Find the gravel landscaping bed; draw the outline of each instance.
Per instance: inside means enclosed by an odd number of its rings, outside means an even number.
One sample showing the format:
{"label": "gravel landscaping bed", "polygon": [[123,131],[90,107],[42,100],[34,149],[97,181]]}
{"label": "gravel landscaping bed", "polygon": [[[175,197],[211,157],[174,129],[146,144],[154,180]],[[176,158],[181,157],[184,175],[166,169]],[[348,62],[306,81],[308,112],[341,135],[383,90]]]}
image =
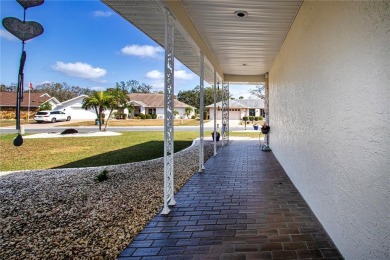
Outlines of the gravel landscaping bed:
{"label": "gravel landscaping bed", "polygon": [[[160,210],[163,204],[163,158],[154,160],[113,166],[73,169],[62,169],[27,171],[0,176],[0,259],[115,259],[120,252],[126,247],[135,236]],[[175,154],[175,189],[177,192],[198,169],[198,144]],[[205,161],[213,155],[213,142],[205,142]],[[94,178],[104,170],[108,170],[109,179],[98,183]]]}

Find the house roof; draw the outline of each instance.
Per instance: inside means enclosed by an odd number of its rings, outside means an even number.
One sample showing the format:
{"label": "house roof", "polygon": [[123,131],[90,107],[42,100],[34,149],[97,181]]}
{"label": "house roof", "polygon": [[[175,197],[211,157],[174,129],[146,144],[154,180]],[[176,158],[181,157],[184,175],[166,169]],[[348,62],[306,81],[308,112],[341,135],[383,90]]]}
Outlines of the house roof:
{"label": "house roof", "polygon": [[[61,103],[55,98],[50,96],[49,94],[40,92],[31,92],[30,95],[30,107],[32,108],[36,108],[40,106],[43,103],[47,101],[53,101],[53,103],[57,104]],[[0,92],[0,107],[16,107],[16,92]],[[22,102],[21,103],[21,107],[28,107],[29,105],[29,95],[28,93],[24,93],[24,97]]]}
{"label": "house roof", "polygon": [[[140,104],[144,104],[144,107],[164,107],[164,94],[155,94],[135,93],[130,93],[132,94],[128,94],[132,102],[134,102]],[[174,99],[174,107],[181,107],[185,108],[191,106],[187,104],[176,99]]]}
{"label": "house roof", "polygon": [[232,100],[238,102],[245,106],[249,108],[264,108],[264,100],[260,99],[240,99],[236,100]]}
{"label": "house roof", "polygon": [[[233,99],[235,100],[229,100],[229,108],[264,108],[264,101],[261,99],[237,99],[239,100]],[[222,102],[219,102],[215,105],[218,107],[222,107]],[[209,108],[213,108],[214,106],[214,104],[211,104],[205,107]]]}
{"label": "house roof", "polygon": [[58,105],[66,105],[68,103],[78,99],[81,99],[81,103],[84,99],[85,98],[89,96],[87,95],[82,95],[75,97],[71,99],[64,101]]}

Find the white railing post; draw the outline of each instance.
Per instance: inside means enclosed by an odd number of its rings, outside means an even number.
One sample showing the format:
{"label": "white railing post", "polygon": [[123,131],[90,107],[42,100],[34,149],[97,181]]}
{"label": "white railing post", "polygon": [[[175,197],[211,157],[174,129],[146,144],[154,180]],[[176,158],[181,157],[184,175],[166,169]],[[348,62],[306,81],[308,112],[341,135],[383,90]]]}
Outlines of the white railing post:
{"label": "white railing post", "polygon": [[213,134],[214,152],[214,156],[218,155],[217,154],[216,144],[217,136],[216,121],[217,123],[216,114],[217,116],[216,105],[216,101],[217,97],[216,88],[217,80],[216,71],[214,68],[214,85],[213,89],[214,93],[214,112],[213,116],[214,118],[214,130]]}
{"label": "white railing post", "polygon": [[223,82],[222,83],[222,146],[227,145],[228,145],[229,141],[229,98],[230,100],[229,93],[229,83]]}
{"label": "white railing post", "polygon": [[[265,73],[265,83],[264,87],[265,93],[265,123],[269,125],[269,73]],[[265,151],[271,151],[270,147],[269,146],[270,138],[269,133],[267,134],[265,134],[264,143],[263,147],[262,145],[262,150]]]}
{"label": "white railing post", "polygon": [[199,104],[200,108],[200,133],[199,154],[199,172],[203,172],[204,168],[205,170],[204,163],[204,113],[204,57],[203,53],[200,53],[200,100]]}
{"label": "white railing post", "polygon": [[172,206],[176,204],[174,197],[174,125],[174,55],[174,21],[173,17],[168,10],[166,10],[165,17],[165,57],[164,100],[164,207],[161,214],[167,215],[170,211],[168,205]]}

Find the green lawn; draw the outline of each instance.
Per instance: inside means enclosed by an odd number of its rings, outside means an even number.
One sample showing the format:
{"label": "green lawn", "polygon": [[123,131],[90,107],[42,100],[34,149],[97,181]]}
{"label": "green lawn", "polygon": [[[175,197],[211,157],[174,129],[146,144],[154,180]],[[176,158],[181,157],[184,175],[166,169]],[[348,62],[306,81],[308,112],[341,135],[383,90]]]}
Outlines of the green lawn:
{"label": "green lawn", "polygon": [[[113,119],[115,120],[109,120],[108,125],[111,126],[164,126],[164,120],[162,119],[143,119],[145,120],[139,119],[117,120]],[[177,126],[199,126],[200,122],[199,119],[175,119],[174,121],[174,125]],[[89,120],[91,121],[83,121],[71,123],[67,124],[67,126],[91,126],[95,125],[95,121],[93,120]],[[204,123],[208,122],[210,120],[205,120]]]}
{"label": "green lawn", "polygon": [[[260,131],[258,132],[230,132],[229,135],[232,136],[245,137],[249,137],[258,139],[259,137]],[[264,136],[262,133],[261,135],[264,137]]]}
{"label": "green lawn", "polygon": [[[147,160],[163,156],[163,132],[125,132],[118,136],[103,137],[53,138],[31,139],[24,139],[23,145],[19,147],[14,147],[12,142],[15,135],[0,135],[0,171],[35,169],[63,168],[80,167],[97,166],[126,163]],[[191,145],[192,141],[199,136],[199,132],[175,132],[175,152],[183,149]]]}
{"label": "green lawn", "polygon": [[[119,136],[100,137],[56,138],[24,139],[23,145],[19,147],[13,146],[13,139],[16,135],[0,135],[0,171],[28,170],[39,169],[63,168],[99,166],[127,163],[147,160],[162,157],[164,148],[163,132],[124,132]],[[174,147],[176,152],[190,146],[193,140],[199,137],[199,132],[195,131],[187,132],[176,131],[175,134],[175,140]],[[258,139],[259,133],[230,133],[230,136],[246,136]],[[211,132],[206,130],[205,137],[211,137]]]}

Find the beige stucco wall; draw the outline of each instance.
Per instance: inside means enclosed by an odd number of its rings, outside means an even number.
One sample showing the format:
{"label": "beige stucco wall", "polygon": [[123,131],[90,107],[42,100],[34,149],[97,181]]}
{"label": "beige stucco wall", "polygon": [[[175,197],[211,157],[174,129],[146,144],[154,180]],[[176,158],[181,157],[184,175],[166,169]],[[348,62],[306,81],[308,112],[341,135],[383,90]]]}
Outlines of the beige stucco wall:
{"label": "beige stucco wall", "polygon": [[271,148],[283,167],[323,225],[346,259],[390,259],[390,1],[356,1],[352,2],[338,1],[305,1],[270,71],[270,102]]}

